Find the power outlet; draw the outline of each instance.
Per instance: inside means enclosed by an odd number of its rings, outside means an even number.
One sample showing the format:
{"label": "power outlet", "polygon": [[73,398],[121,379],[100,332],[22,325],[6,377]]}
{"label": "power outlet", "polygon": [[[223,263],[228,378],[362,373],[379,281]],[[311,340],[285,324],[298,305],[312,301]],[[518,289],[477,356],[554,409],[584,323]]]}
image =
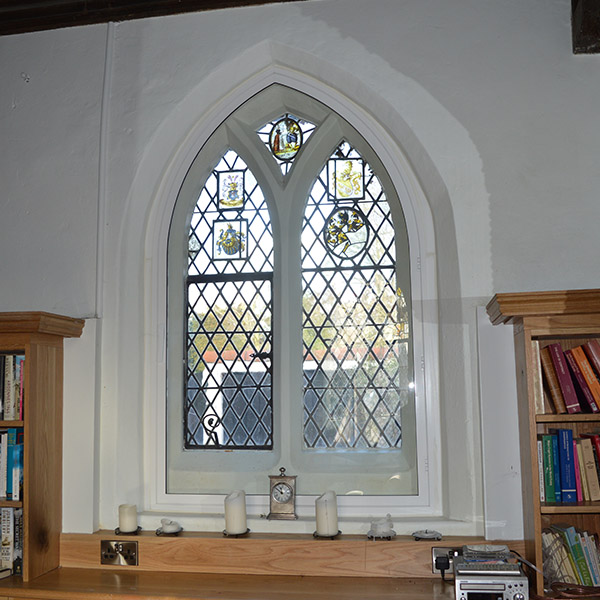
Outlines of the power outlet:
{"label": "power outlet", "polygon": [[138,541],[123,541],[101,540],[101,564],[105,565],[138,566]]}
{"label": "power outlet", "polygon": [[441,558],[449,558],[449,564],[448,569],[445,570],[446,573],[453,573],[453,561],[455,548],[443,547],[432,547],[432,572],[437,574],[442,573],[440,569],[436,567],[436,559]]}

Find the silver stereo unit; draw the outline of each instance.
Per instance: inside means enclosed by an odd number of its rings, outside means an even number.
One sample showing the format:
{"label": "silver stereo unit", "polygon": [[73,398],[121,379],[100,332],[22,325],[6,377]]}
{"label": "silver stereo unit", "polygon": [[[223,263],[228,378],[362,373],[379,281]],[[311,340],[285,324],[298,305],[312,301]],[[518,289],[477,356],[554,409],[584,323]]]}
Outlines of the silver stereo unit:
{"label": "silver stereo unit", "polygon": [[480,563],[463,561],[460,557],[456,557],[454,561],[455,585],[455,600],[529,600],[529,594],[528,579],[522,572],[519,565],[515,563]]}

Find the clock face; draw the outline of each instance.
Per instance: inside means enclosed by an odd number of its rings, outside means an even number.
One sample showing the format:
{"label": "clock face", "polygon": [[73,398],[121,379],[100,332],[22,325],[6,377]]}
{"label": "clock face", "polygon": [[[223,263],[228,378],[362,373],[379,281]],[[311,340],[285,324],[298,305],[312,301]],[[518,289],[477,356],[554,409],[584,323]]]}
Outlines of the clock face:
{"label": "clock face", "polygon": [[288,502],[291,498],[293,493],[291,488],[287,483],[280,482],[273,486],[272,493],[272,497],[276,502],[280,503],[284,503]]}

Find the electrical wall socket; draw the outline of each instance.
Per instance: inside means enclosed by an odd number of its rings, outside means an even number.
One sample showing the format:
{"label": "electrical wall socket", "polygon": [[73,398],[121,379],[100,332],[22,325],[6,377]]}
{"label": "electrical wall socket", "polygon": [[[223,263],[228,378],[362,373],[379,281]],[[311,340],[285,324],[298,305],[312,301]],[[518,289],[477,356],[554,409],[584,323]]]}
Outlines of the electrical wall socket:
{"label": "electrical wall socket", "polygon": [[453,561],[455,548],[445,547],[432,547],[432,572],[438,574],[442,572],[436,567],[436,558],[441,557],[449,556],[450,560],[449,568],[446,571],[446,573],[453,573]]}
{"label": "electrical wall socket", "polygon": [[138,541],[123,541],[101,540],[101,564],[105,565],[138,566]]}

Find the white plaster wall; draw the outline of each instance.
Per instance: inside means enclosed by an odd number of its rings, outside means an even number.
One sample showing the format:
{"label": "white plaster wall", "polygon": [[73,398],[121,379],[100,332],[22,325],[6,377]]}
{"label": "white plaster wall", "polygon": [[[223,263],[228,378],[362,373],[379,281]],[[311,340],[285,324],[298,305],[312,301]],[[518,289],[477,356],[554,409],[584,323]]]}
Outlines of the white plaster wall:
{"label": "white plaster wall", "polygon": [[[182,166],[190,132],[208,132],[235,91],[278,72],[299,73],[302,81],[330,85],[332,103],[343,96],[381,126],[404,158],[431,207],[437,254],[440,330],[441,448],[446,469],[442,487],[446,515],[465,533],[482,532],[483,507],[476,311],[496,291],[596,287],[600,272],[597,237],[599,172],[596,167],[600,129],[596,103],[600,90],[600,58],[570,53],[569,0],[403,0],[323,0],[316,2],[244,8],[0,38],[0,207],[0,254],[8,259],[0,261],[0,310],[48,310],[98,319],[94,350],[99,358],[81,389],[96,389],[94,411],[82,416],[83,427],[96,442],[98,467],[76,481],[65,500],[65,511],[83,511],[68,523],[75,530],[116,525],[116,504],[127,501],[144,505],[144,424],[149,406],[144,402],[154,382],[143,374],[149,357],[161,368],[160,350],[146,324],[157,320],[147,286],[157,261],[149,244],[148,225],[165,218],[169,187],[178,177],[168,167]],[[97,490],[98,514],[79,508],[91,489]],[[65,453],[77,453],[77,437],[66,433]],[[375,145],[386,136],[370,133]],[[457,461],[467,468],[449,470]]]}

